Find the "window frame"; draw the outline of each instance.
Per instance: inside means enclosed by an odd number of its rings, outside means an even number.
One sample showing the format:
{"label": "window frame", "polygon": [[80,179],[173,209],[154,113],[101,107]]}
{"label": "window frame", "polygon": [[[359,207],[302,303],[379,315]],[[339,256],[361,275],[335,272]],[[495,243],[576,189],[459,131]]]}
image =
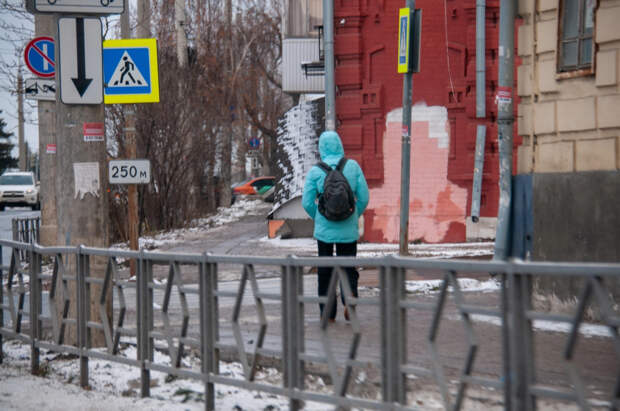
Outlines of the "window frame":
{"label": "window frame", "polygon": [[[556,75],[557,79],[570,78],[591,75],[595,74],[595,64],[597,48],[595,39],[596,17],[596,11],[598,10],[599,0],[560,0],[558,10],[557,20],[558,24],[556,60]],[[579,7],[578,14],[578,24],[579,26],[577,35],[569,40],[564,37],[564,32],[563,28],[565,15],[564,16],[565,4],[570,1],[576,1]],[[572,65],[563,64],[563,45],[571,41],[577,41],[577,65]],[[586,34],[584,16],[585,18],[585,8],[588,1],[593,1],[592,16],[592,34]],[[589,39],[592,41],[590,61],[586,64],[579,64],[583,42]]]}

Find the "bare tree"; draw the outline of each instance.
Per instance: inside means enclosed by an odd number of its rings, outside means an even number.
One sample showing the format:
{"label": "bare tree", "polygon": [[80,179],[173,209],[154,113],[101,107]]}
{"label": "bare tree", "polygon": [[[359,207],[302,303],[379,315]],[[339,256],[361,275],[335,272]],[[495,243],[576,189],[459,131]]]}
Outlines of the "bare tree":
{"label": "bare tree", "polygon": [[[154,230],[184,225],[195,216],[215,211],[217,205],[230,205],[231,168],[244,170],[248,135],[262,137],[264,142],[262,156],[263,169],[267,174],[270,170],[278,117],[290,104],[279,83],[278,67],[281,55],[279,0],[262,0],[230,1],[230,14],[219,0],[189,0],[185,2],[185,22],[182,26],[187,39],[188,58],[186,66],[181,66],[177,58],[180,25],[174,19],[175,2],[179,8],[178,0],[161,0],[151,2],[152,34],[158,39],[160,86],[160,103],[137,106],[137,128],[138,156],[151,159],[153,182],[140,191],[140,226]],[[119,118],[118,122],[108,119],[110,130],[115,126],[119,137],[110,151],[122,152],[122,130],[118,129],[121,113],[109,110],[110,116]],[[117,210],[118,226],[122,232],[122,210]],[[123,204],[122,194],[113,203]]]}

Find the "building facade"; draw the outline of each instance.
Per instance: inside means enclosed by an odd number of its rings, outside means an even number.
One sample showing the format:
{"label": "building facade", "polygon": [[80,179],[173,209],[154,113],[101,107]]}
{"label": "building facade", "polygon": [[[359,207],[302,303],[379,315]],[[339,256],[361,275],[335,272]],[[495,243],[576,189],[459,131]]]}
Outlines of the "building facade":
{"label": "building facade", "polygon": [[[421,69],[413,78],[409,237],[410,241],[433,242],[460,242],[469,239],[494,237],[498,203],[498,157],[495,96],[497,85],[497,50],[499,27],[499,1],[491,0],[486,1],[484,25],[485,72],[483,103],[486,109],[481,117],[476,115],[476,2],[464,0],[418,0],[415,7],[422,10]],[[375,242],[399,242],[400,207],[403,75],[397,73],[398,14],[405,3],[401,0],[334,0],[334,39],[337,129],[343,141],[347,154],[361,164],[370,186],[370,202],[365,215],[364,240]],[[476,130],[479,125],[486,125],[486,143],[484,149],[484,164],[480,202],[480,221],[474,224],[471,219],[472,186],[476,143]],[[295,60],[284,57],[284,77],[295,78],[289,70],[304,78],[300,62],[314,59],[321,54],[318,46],[315,55]],[[290,0],[288,22],[301,20],[290,16],[291,11],[300,10],[300,2],[308,10],[315,10],[310,0]],[[298,36],[303,34],[290,29],[283,42],[299,41]],[[300,93],[298,85],[285,82],[285,91]],[[318,92],[316,88],[309,87],[307,92]]]}
{"label": "building facade", "polygon": [[531,211],[532,227],[530,253],[534,260],[620,261],[620,171],[620,10],[620,0],[518,0],[519,12],[523,23],[519,28],[518,55],[522,61],[518,69],[518,93],[520,97],[518,127],[522,142],[518,149],[518,174],[529,177]]}

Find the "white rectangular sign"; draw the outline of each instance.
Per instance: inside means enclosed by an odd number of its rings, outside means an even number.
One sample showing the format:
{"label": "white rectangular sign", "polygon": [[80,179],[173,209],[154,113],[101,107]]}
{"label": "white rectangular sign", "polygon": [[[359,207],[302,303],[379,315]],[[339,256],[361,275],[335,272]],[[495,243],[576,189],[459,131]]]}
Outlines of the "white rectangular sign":
{"label": "white rectangular sign", "polygon": [[54,101],[56,98],[56,83],[54,79],[29,78],[25,80],[25,87],[24,94],[27,99],[43,100],[47,100]]}
{"label": "white rectangular sign", "polygon": [[36,12],[62,13],[85,14],[99,14],[103,15],[108,14],[121,14],[124,10],[124,0],[28,0],[30,1],[34,1],[34,8]]}
{"label": "white rectangular sign", "polygon": [[137,159],[133,160],[111,160],[109,163],[109,182],[112,184],[148,184],[151,178],[150,165],[150,161],[145,159]]}
{"label": "white rectangular sign", "polygon": [[58,20],[60,93],[61,101],[66,104],[103,104],[102,40],[102,27],[100,18],[84,17],[71,18],[63,17]]}

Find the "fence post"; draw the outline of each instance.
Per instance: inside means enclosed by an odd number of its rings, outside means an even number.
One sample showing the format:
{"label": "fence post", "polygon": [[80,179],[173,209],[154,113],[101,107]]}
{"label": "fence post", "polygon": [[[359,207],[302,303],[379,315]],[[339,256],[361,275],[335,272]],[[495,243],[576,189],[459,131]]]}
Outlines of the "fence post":
{"label": "fence post", "polygon": [[31,363],[31,374],[38,374],[39,370],[40,359],[39,357],[40,351],[36,344],[41,337],[41,333],[39,317],[41,309],[41,297],[40,268],[40,255],[34,251],[34,244],[29,244],[29,257],[30,265],[29,269],[30,281],[30,313],[29,317],[30,325]]}
{"label": "fence post", "polygon": [[[4,301],[3,276],[4,272],[3,261],[3,252],[2,245],[0,245],[0,330],[4,327]],[[3,352],[3,334],[0,332],[0,364],[2,364],[4,355]]]}
{"label": "fence post", "polygon": [[510,321],[509,313],[510,311],[508,285],[508,275],[504,273],[501,276],[501,306],[500,306],[502,322],[502,347],[504,396],[504,411],[512,411],[511,378],[511,367],[510,360],[511,356]]}
{"label": "fence post", "polygon": [[382,370],[382,386],[383,402],[406,404],[406,397],[405,379],[400,367],[406,362],[406,310],[399,306],[404,293],[404,269],[387,265],[380,268],[380,294],[381,308],[380,312],[381,322],[381,348]]}
{"label": "fence post", "polygon": [[87,299],[86,286],[87,265],[86,262],[87,256],[82,254],[82,245],[76,247],[76,263],[77,279],[76,283],[77,297],[77,344],[79,351],[80,387],[88,387],[88,358],[85,354],[87,338],[87,327],[89,308]]}
{"label": "fence post", "polygon": [[[299,358],[299,354],[303,349],[303,311],[299,309],[298,297],[300,290],[303,294],[303,278],[301,278],[299,267],[293,266],[290,262],[294,257],[290,256],[288,265],[282,267],[281,293],[282,301],[282,336],[283,358],[283,381],[284,385],[289,391],[289,395],[296,389],[303,389],[303,381],[302,364]],[[289,397],[289,410],[295,411],[303,408],[303,404],[301,400]]]}
{"label": "fence post", "polygon": [[218,325],[219,325],[217,304],[215,298],[215,292],[217,288],[217,265],[208,261],[208,255],[204,254],[204,262],[200,263],[199,270],[200,319],[201,355],[202,353],[201,369],[205,382],[205,409],[210,411],[215,409],[215,385],[210,381],[209,374],[217,372],[218,357],[216,353],[215,345],[218,333]]}
{"label": "fence post", "polygon": [[34,234],[35,241],[38,245],[40,242],[40,219],[38,216],[36,219],[35,233]]}
{"label": "fence post", "polygon": [[150,311],[147,307],[151,301],[149,297],[149,290],[148,286],[150,267],[142,251],[138,259],[137,286],[137,331],[138,359],[140,363],[141,398],[150,396],[150,371],[146,366],[146,362],[152,359],[152,355],[149,355],[149,333],[150,329],[149,312]]}
{"label": "fence post", "polygon": [[510,347],[511,356],[510,363],[512,370],[510,384],[512,398],[511,403],[512,408],[516,410],[530,411],[535,409],[535,405],[529,392],[530,384],[533,380],[533,354],[531,321],[526,316],[526,311],[531,310],[531,277],[525,274],[512,274],[509,278],[510,304],[511,313],[510,339],[512,343]]}

